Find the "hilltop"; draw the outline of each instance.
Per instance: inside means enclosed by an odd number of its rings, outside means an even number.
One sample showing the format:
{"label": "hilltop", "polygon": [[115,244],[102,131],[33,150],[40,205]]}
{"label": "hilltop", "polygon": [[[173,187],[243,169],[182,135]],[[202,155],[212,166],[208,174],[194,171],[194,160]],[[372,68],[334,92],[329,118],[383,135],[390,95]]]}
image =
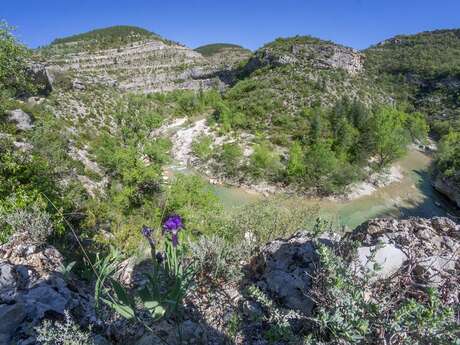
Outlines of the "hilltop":
{"label": "hilltop", "polygon": [[205,45],[195,48],[195,52],[196,51],[207,57],[212,56],[226,50],[230,50],[243,52],[251,54],[250,53],[251,51],[239,45],[226,43],[213,43],[215,44],[211,44]]}
{"label": "hilltop", "polygon": [[56,79],[67,81],[67,84],[100,84],[117,88],[122,91],[163,92],[180,89],[204,90],[216,87],[224,87],[231,77],[231,70],[235,64],[246,58],[233,50],[228,54],[231,63],[224,63],[226,54],[217,59],[208,59],[196,51],[141,28],[126,26],[114,26],[54,40],[50,45],[37,50],[37,54],[45,61],[51,74],[56,76]]}

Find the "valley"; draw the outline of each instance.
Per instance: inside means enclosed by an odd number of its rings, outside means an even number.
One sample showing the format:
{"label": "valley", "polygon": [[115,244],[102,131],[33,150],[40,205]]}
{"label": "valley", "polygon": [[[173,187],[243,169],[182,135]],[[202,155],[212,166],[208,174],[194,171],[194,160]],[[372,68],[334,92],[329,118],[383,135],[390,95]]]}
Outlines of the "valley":
{"label": "valley", "polygon": [[355,345],[454,345],[460,336],[460,30],[452,29],[397,36],[359,51],[335,42],[309,36],[279,37],[253,51],[232,43],[210,43],[194,49],[143,28],[120,25],[73,34],[32,50],[21,43],[7,22],[0,22],[0,345]]}

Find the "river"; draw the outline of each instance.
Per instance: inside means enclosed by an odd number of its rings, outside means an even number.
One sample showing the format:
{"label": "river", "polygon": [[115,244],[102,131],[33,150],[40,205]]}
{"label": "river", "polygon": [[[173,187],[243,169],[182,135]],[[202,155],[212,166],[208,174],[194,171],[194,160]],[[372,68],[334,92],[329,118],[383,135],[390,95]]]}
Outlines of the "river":
{"label": "river", "polygon": [[[305,198],[300,200],[306,205],[319,209],[320,216],[327,219],[338,225],[342,225],[353,228],[365,221],[377,217],[391,216],[397,218],[406,218],[412,216],[426,217],[458,215],[452,205],[441,195],[434,190],[431,185],[429,172],[432,159],[429,155],[412,148],[403,158],[396,162],[400,167],[403,177],[400,181],[393,183],[379,189],[370,195],[360,197],[353,200],[344,201],[334,200]],[[227,208],[237,207],[259,199],[261,195],[238,188],[228,186],[211,186],[213,191]]]}

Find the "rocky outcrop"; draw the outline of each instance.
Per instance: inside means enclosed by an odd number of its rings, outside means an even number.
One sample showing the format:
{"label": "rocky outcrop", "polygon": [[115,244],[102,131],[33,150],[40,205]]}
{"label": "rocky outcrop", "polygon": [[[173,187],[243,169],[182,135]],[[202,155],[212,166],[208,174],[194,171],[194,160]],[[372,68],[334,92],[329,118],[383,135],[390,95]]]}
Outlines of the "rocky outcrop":
{"label": "rocky outcrop", "polygon": [[38,62],[34,62],[29,65],[28,71],[34,82],[37,87],[41,93],[46,94],[50,93],[52,91],[53,87],[54,78],[45,64]]}
{"label": "rocky outcrop", "polygon": [[306,66],[317,69],[340,69],[344,70],[351,75],[357,74],[363,70],[364,62],[364,55],[354,49],[330,43],[323,42],[319,43],[315,41],[301,44],[296,43],[291,44],[289,51],[277,49],[270,46],[258,50],[253,58],[249,62],[245,69],[245,73],[250,73],[256,69],[266,66],[270,66],[274,67],[279,66],[296,64],[302,66]]}
{"label": "rocky outcrop", "polygon": [[[436,286],[447,294],[450,301],[458,303],[460,288],[459,274],[460,266],[460,226],[448,218],[436,217],[431,219],[413,218],[406,220],[384,219],[377,219],[366,222],[344,238],[345,241],[356,241],[362,244],[357,252],[359,261],[369,272],[374,270],[377,278],[390,278],[399,273],[403,273],[417,284],[421,286]],[[379,264],[381,270],[375,270],[374,265],[369,264],[371,261]],[[372,261],[370,253],[376,256]]]}
{"label": "rocky outcrop", "polygon": [[435,178],[433,182],[433,185],[435,189],[439,192],[443,194],[451,200],[459,207],[460,207],[460,186],[452,180],[443,176],[439,173]]}
{"label": "rocky outcrop", "polygon": [[200,53],[181,45],[168,41],[153,38],[146,40],[133,42],[117,48],[92,51],[83,51],[76,53],[66,53],[63,47],[63,53],[59,55],[59,46],[53,48],[53,55],[47,58],[52,68],[59,69],[61,73],[70,72],[77,78],[71,83],[78,89],[82,89],[87,84],[98,83],[117,87],[124,91],[151,92],[162,92],[180,89],[191,89],[195,90],[222,87],[232,79],[232,70],[235,64],[233,60],[231,64],[222,64],[221,60],[217,61],[203,57]]}
{"label": "rocky outcrop", "polygon": [[34,344],[34,335],[33,328],[39,324],[44,318],[58,318],[63,316],[66,310],[77,316],[79,323],[85,325],[97,323],[93,307],[92,295],[85,290],[84,285],[80,282],[65,279],[64,275],[60,273],[64,263],[63,257],[54,247],[47,245],[38,245],[31,242],[27,235],[21,234],[13,237],[8,244],[0,246],[0,321],[0,345],[18,344]]}
{"label": "rocky outcrop", "polygon": [[[251,278],[255,283],[260,288],[282,307],[299,311],[308,316],[313,312],[314,303],[309,294],[313,279],[319,266],[318,256],[316,250],[317,243],[323,243],[332,248],[340,248],[340,252],[346,260],[350,260],[351,266],[358,276],[368,275],[372,282],[386,280],[395,281],[399,275],[411,280],[417,288],[432,286],[441,290],[445,299],[451,304],[459,303],[460,289],[460,226],[447,218],[435,218],[431,219],[413,218],[408,220],[378,219],[368,221],[340,239],[340,236],[315,239],[308,233],[299,233],[290,238],[276,240],[264,246],[252,265]],[[358,248],[352,250],[352,243],[359,243]]]}

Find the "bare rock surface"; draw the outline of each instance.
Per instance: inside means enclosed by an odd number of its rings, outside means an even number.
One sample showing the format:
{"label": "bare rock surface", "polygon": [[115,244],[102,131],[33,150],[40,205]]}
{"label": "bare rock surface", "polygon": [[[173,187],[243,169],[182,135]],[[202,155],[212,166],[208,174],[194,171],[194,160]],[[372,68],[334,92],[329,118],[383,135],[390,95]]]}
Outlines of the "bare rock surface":
{"label": "bare rock surface", "polygon": [[460,207],[460,186],[457,184],[452,180],[447,178],[440,175],[439,175],[434,179],[433,184],[434,188],[438,191],[443,194],[453,202],[458,206],[456,207]]}
{"label": "bare rock surface", "polygon": [[376,219],[364,223],[347,236],[345,240],[358,241],[363,246],[358,249],[359,261],[364,262],[373,248],[377,248],[377,261],[382,268],[376,271],[377,278],[387,278],[398,272],[402,272],[416,284],[422,286],[435,286],[448,295],[448,300],[458,303],[460,291],[460,226],[448,218],[436,217],[431,219],[413,218],[405,220],[385,219]]}
{"label": "bare rock surface", "polygon": [[82,324],[93,324],[97,321],[94,312],[91,294],[87,293],[81,282],[66,281],[60,271],[63,264],[63,257],[54,247],[47,245],[39,245],[32,243],[26,235],[22,234],[13,237],[7,244],[0,246],[0,320],[0,345],[31,343],[33,335],[33,327],[37,326],[44,317],[58,317],[63,315],[66,309],[78,315],[78,321]]}

